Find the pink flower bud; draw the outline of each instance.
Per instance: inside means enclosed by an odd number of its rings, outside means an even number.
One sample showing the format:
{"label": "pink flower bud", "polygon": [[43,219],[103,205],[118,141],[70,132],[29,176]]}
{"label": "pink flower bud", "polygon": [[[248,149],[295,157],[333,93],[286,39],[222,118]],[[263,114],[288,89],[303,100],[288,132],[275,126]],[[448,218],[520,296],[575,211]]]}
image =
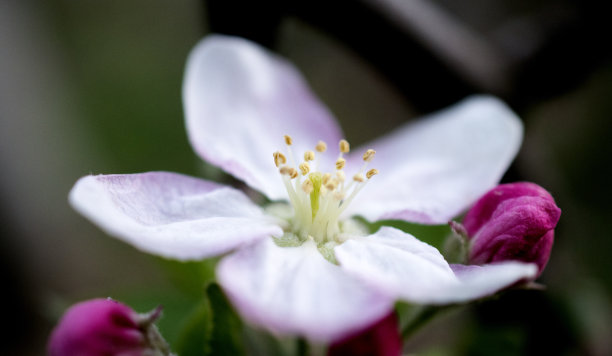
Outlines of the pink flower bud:
{"label": "pink flower bud", "polygon": [[539,269],[538,276],[547,264],[553,243],[554,237],[554,229],[560,217],[561,211],[556,205],[552,196],[544,189],[536,184],[524,182],[500,185],[485,194],[470,210],[463,221],[463,225],[470,241],[468,259],[470,264],[482,264],[499,261],[512,260],[535,263]]}
{"label": "pink flower bud", "polygon": [[50,356],[111,356],[117,355],[126,356],[141,356],[147,350],[151,349],[147,333],[151,332],[150,328],[155,328],[152,323],[159,315],[159,309],[148,315],[139,315],[127,306],[111,299],[94,299],[78,303],[69,308],[51,334],[48,346],[48,352]]}
{"label": "pink flower bud", "polygon": [[400,356],[402,349],[402,342],[399,330],[397,315],[393,312],[366,329],[334,343],[328,348],[328,356],[339,356],[343,355],[364,356],[369,355],[392,356]]}

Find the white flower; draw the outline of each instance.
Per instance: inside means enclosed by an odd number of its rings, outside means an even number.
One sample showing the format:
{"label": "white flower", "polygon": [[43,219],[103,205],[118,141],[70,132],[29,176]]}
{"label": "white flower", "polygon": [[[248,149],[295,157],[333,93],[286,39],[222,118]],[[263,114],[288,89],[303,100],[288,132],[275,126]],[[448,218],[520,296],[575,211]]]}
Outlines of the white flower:
{"label": "white flower", "polygon": [[[526,278],[535,276],[536,266],[514,262],[481,266],[450,266],[436,249],[403,232],[386,226],[369,237],[350,216],[361,216],[369,220],[400,219],[429,224],[447,223],[497,183],[518,150],[523,135],[520,121],[502,102],[490,97],[472,97],[453,107],[395,131],[388,136],[348,152],[339,127],[327,109],[311,94],[302,78],[290,63],[245,40],[222,36],[210,36],[198,44],[188,60],[184,86],[184,102],[190,141],[199,155],[276,201],[290,201],[290,205],[275,205],[264,210],[251,202],[242,192],[226,186],[173,173],[157,172],[130,175],[88,176],[78,180],[69,197],[74,207],[109,233],[147,252],[179,260],[196,260],[227,253],[218,266],[217,279],[244,319],[278,333],[302,335],[312,340],[328,342],[369,325],[388,314],[397,299],[424,304],[444,304],[464,302],[486,296]],[[376,149],[374,165],[381,174],[362,166],[372,160],[366,148]],[[320,141],[329,145],[324,153]]]}

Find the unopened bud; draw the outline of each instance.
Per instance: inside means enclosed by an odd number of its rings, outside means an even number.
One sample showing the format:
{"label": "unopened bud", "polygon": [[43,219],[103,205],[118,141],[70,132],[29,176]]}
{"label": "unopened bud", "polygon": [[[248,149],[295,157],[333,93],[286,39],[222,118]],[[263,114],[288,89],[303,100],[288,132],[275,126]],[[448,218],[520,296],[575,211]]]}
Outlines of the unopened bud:
{"label": "unopened bud", "polygon": [[544,188],[532,183],[522,182],[499,185],[484,195],[468,212],[463,222],[463,226],[469,241],[468,261],[472,264],[482,264],[499,261],[512,260],[534,263],[538,266],[538,276],[542,271],[548,262],[554,238],[554,231],[562,211],[557,207],[553,198]]}
{"label": "unopened bud", "polygon": [[78,355],[98,356],[115,355],[154,355],[171,355],[167,344],[160,335],[154,322],[160,316],[161,308],[156,309],[150,313],[139,315],[129,307],[111,299],[94,299],[75,304],[69,308],[51,334],[48,346],[48,355],[53,356]]}

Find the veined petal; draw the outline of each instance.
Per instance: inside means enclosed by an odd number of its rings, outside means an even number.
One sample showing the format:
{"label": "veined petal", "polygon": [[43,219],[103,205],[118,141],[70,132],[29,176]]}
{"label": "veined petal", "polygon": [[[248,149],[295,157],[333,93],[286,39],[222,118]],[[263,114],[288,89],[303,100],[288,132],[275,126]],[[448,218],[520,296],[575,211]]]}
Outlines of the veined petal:
{"label": "veined petal", "polygon": [[279,247],[270,239],[266,239],[249,248],[244,248],[224,258],[218,266],[217,273],[218,280],[230,299],[244,317],[252,323],[262,326],[275,333],[303,335],[309,339],[324,342],[332,341],[364,328],[379,320],[390,312],[393,306],[393,300],[366,283],[360,281],[347,274],[339,267],[329,262],[322,257],[313,242],[309,241],[298,247]]}
{"label": "veined petal", "polygon": [[506,262],[480,266],[448,265],[436,249],[397,229],[383,227],[373,235],[358,239],[351,239],[335,248],[335,255],[341,267],[349,273],[367,281],[397,298],[413,303],[442,305],[465,302],[491,295],[520,281],[534,278],[538,268],[533,264],[528,264],[517,262]]}
{"label": "veined petal", "polygon": [[438,290],[440,286],[459,283],[457,279],[449,266],[437,249],[400,230],[388,227],[382,227],[379,231],[372,235],[366,237],[349,239],[341,245],[335,248],[335,255],[341,267],[350,273],[377,285],[391,295],[414,302],[427,302],[434,291]]}
{"label": "veined petal", "polygon": [[69,199],[74,208],[110,234],[144,251],[164,257],[185,260],[199,259],[225,253],[237,247],[265,237],[282,235],[282,229],[269,218],[240,191],[214,183],[178,174],[165,172],[150,172],[140,174],[87,176],[80,179],[72,189]]}
{"label": "veined petal", "polygon": [[[450,108],[405,126],[382,138],[352,152],[358,155],[370,147],[378,151],[372,165],[381,171],[363,190],[348,209],[351,213],[364,216],[367,220],[399,219],[428,224],[446,223],[464,210],[498,182],[514,158],[521,144],[523,132],[521,120],[503,103],[493,97],[477,96],[465,100]],[[352,155],[351,161],[360,160],[359,156]]]}
{"label": "veined petal", "polygon": [[273,162],[273,152],[284,148],[283,135],[288,134],[294,137],[293,151],[299,159],[306,150],[312,150],[319,140],[327,141],[333,154],[323,156],[335,158],[337,151],[336,144],[341,137],[341,130],[328,110],[313,96],[304,80],[295,68],[285,60],[246,40],[228,36],[212,35],[201,41],[193,50],[188,59],[183,88],[183,98],[189,139],[196,152],[207,161],[218,166],[274,200],[287,198],[281,179]]}

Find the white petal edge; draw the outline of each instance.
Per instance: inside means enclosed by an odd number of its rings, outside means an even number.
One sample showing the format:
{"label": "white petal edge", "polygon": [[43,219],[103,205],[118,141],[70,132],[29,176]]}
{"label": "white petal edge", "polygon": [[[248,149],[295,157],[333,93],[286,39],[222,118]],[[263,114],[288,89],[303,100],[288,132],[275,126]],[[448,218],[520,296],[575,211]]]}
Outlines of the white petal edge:
{"label": "white petal edge", "polygon": [[347,210],[351,214],[360,215],[371,221],[386,219],[399,219],[428,224],[443,224],[455,217],[476,201],[479,197],[498,183],[519,150],[523,135],[523,127],[519,118],[502,101],[490,96],[474,96],[444,110],[402,127],[385,136],[358,149],[349,157],[356,167],[360,156],[368,147],[378,151],[370,166],[379,169],[380,174],[376,175],[361,192]]}
{"label": "white petal edge", "polygon": [[414,302],[421,302],[428,301],[433,291],[438,289],[442,285],[451,285],[459,282],[449,266],[437,249],[400,230],[389,227],[383,227],[374,234],[364,237],[350,239],[334,249],[336,258],[343,270],[372,283],[376,284],[379,288],[396,297]]}
{"label": "white petal edge", "polygon": [[69,195],[69,201],[76,210],[110,234],[145,252],[168,258],[183,260],[195,260],[222,254],[259,239],[281,235],[283,231],[241,192],[235,189],[199,179],[169,172],[149,172],[140,174],[87,176],[78,180]]}
{"label": "white petal edge", "polygon": [[535,264],[512,261],[506,261],[483,265],[450,265],[461,284],[455,285],[450,285],[443,289],[438,296],[433,297],[432,304],[442,304],[466,302],[471,300],[478,299],[492,295],[519,282],[532,280],[537,276],[538,268]]}
{"label": "white petal edge", "polygon": [[335,255],[342,269],[355,276],[375,285],[380,289],[399,299],[416,304],[443,305],[467,302],[488,296],[513,285],[518,282],[535,278],[538,269],[535,265],[517,262],[508,262],[477,266],[452,265],[452,269],[435,248],[420,241],[408,234],[393,228],[383,227],[375,234],[367,237],[349,240],[335,248]]}
{"label": "white petal edge", "polygon": [[287,61],[273,54],[256,44],[240,38],[220,35],[210,35],[196,45],[188,59],[183,86],[183,101],[189,139],[196,152],[205,160],[220,167],[273,200],[288,199],[277,168],[273,164],[273,153],[278,150],[284,151],[286,147],[283,138],[286,133],[294,138],[293,151],[299,161],[306,150],[313,150],[318,140],[327,141],[331,151],[322,158],[329,157],[331,163],[337,156],[337,143],[342,137],[342,132],[331,114],[312,93],[298,71]]}
{"label": "white petal edge", "polygon": [[324,343],[336,340],[372,324],[390,312],[393,307],[393,300],[370,285],[354,278],[335,265],[324,259],[318,251],[314,243],[309,241],[298,247],[279,247],[269,238],[259,242],[251,248],[244,248],[222,259],[217,268],[217,277],[220,284],[241,315],[253,324],[261,326],[274,333],[282,335],[301,335],[310,340]]}

